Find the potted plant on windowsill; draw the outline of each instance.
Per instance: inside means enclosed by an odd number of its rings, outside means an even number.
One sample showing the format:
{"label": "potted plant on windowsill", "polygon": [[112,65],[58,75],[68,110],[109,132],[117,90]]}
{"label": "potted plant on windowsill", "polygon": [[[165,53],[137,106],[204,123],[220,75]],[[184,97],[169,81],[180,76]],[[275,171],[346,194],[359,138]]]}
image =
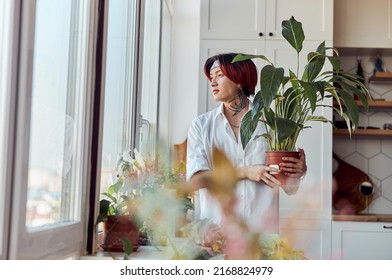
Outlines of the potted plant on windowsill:
{"label": "potted plant on windowsill", "polygon": [[[239,61],[256,58],[266,61],[267,65],[262,68],[260,74],[260,89],[253,98],[253,109],[244,115],[240,129],[240,136],[244,150],[260,121],[268,133],[254,136],[267,138],[271,152],[267,153],[267,164],[269,164],[268,155],[274,152],[289,151],[294,153],[299,135],[305,128],[309,128],[308,123],[314,121],[334,123],[324,116],[314,115],[318,107],[329,107],[336,111],[346,122],[349,133],[357,127],[359,118],[359,110],[354,98],[356,96],[367,111],[370,94],[359,76],[343,71],[340,67],[340,61],[336,50],[325,46],[323,41],[314,52],[310,52],[307,56],[307,61],[304,67],[303,73],[299,73],[299,58],[305,37],[301,23],[292,18],[282,21],[282,35],[294,49],[297,57],[297,68],[295,72],[288,68],[285,74],[285,69],[274,65],[263,55],[253,55],[239,54],[233,59],[233,63]],[[338,104],[337,108],[324,102],[328,98],[333,99]],[[332,70],[324,70],[326,60],[332,65]],[[327,55],[327,50],[331,50],[335,55]],[[283,178],[278,176],[283,185],[286,184]]]}
{"label": "potted plant on windowsill", "polygon": [[100,200],[100,211],[96,221],[96,225],[102,222],[103,242],[101,246],[105,251],[124,252],[128,255],[139,247],[139,230],[141,226],[137,219],[137,206],[138,202],[137,198],[134,194],[125,192],[123,190],[124,178],[120,177],[115,184],[111,185],[105,193],[102,193],[106,198]]}
{"label": "potted plant on windowsill", "polygon": [[135,148],[133,152],[135,158],[130,157],[131,151],[124,152],[119,159],[117,165],[117,181],[101,194],[105,197],[100,201],[100,211],[96,221],[96,225],[103,223],[103,243],[101,247],[107,251],[117,251],[124,252],[128,255],[142,245],[164,245],[171,226],[174,233],[175,219],[188,210],[193,208],[193,203],[184,195],[179,192],[185,182],[184,176],[180,170],[172,170],[164,167],[157,156],[157,160],[146,159],[145,161]]}

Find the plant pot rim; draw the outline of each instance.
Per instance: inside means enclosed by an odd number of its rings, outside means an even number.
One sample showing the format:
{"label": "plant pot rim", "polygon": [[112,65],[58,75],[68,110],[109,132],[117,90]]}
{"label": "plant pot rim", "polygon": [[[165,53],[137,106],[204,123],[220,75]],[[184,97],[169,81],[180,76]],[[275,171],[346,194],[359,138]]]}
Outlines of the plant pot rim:
{"label": "plant pot rim", "polygon": [[299,151],[295,151],[283,150],[268,150],[270,151],[266,151],[266,153],[300,153]]}

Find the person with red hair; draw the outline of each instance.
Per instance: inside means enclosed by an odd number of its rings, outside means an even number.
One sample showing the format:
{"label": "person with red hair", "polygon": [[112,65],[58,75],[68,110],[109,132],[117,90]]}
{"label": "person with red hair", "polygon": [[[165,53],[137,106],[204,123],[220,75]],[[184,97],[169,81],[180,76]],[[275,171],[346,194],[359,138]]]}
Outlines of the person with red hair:
{"label": "person with red hair", "polygon": [[[197,191],[195,198],[196,212],[200,219],[207,218],[220,225],[222,221],[222,212],[216,200],[208,191],[208,177],[212,170],[212,155],[213,147],[220,149],[227,157],[237,170],[238,178],[234,207],[237,214],[244,219],[252,230],[257,231],[261,230],[266,233],[278,233],[278,198],[280,182],[269,172],[291,172],[298,178],[304,175],[307,169],[304,150],[300,149],[301,155],[300,159],[286,158],[290,163],[283,164],[277,169],[266,165],[266,152],[268,148],[268,141],[262,137],[253,138],[243,150],[239,133],[241,121],[247,111],[253,107],[250,98],[254,95],[257,82],[257,69],[252,59],[231,63],[237,53],[225,53],[213,56],[207,59],[204,66],[204,72],[210,83],[210,87],[215,101],[220,102],[218,107],[195,118],[190,127],[188,133],[186,170],[187,168],[187,179],[192,187]],[[262,124],[258,124],[254,136],[268,133]]]}

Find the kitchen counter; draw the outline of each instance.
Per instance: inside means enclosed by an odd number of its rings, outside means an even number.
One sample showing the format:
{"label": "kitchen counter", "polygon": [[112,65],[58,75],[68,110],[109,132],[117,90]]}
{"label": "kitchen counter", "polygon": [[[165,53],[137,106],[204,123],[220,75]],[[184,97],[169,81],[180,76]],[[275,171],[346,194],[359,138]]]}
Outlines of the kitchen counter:
{"label": "kitchen counter", "polygon": [[333,214],[332,216],[332,220],[335,221],[351,221],[370,222],[392,222],[392,215],[369,214],[363,214],[349,215],[345,215]]}

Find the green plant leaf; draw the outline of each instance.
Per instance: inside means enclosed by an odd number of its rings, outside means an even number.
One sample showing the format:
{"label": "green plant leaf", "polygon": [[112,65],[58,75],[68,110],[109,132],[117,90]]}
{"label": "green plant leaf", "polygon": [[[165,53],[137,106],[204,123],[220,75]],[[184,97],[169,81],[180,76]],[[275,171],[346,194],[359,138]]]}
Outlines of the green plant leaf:
{"label": "green plant leaf", "polygon": [[331,64],[333,69],[334,69],[334,70],[339,72],[341,68],[341,63],[340,59],[339,59],[335,57],[329,56],[327,57]]}
{"label": "green plant leaf", "polygon": [[120,177],[120,179],[118,179],[116,183],[110,186],[109,187],[107,193],[111,195],[116,194],[117,194],[122,187],[123,185],[123,181]]}
{"label": "green plant leaf", "polygon": [[319,74],[324,66],[325,62],[325,42],[322,42],[318,47],[316,52],[312,52],[308,54],[308,62],[306,66],[304,71],[303,80],[311,82],[312,81],[314,81]]}
{"label": "green plant leaf", "polygon": [[268,60],[268,58],[263,55],[259,55],[243,54],[238,54],[233,58],[232,63],[233,63],[246,60],[257,58],[261,59],[269,63],[269,64],[273,64]]}
{"label": "green plant leaf", "polygon": [[323,116],[308,116],[305,121],[306,122],[313,121],[328,122],[332,123],[332,122]]}
{"label": "green plant leaf", "polygon": [[243,148],[244,149],[250,140],[257,126],[258,122],[258,120],[255,120],[252,116],[252,111],[248,111],[244,116],[241,122],[240,129],[240,135]]}
{"label": "green plant leaf", "polygon": [[284,77],[284,69],[282,68],[275,68],[275,67],[271,65],[267,65],[262,68],[260,75],[261,93],[261,97],[263,101],[264,105],[265,108],[270,107],[271,104],[274,98],[275,98],[280,87]]}
{"label": "green plant leaf", "polygon": [[296,19],[292,16],[289,20],[286,20],[282,21],[282,34],[285,39],[290,43],[297,52],[298,54],[302,50],[303,44],[305,37],[302,26],[302,23],[295,20]]}
{"label": "green plant leaf", "polygon": [[298,106],[298,101],[296,97],[296,90],[292,87],[291,87],[287,89],[284,94],[285,99],[284,100],[282,103],[284,103],[285,110],[285,115],[286,117],[291,116],[293,116],[296,109],[297,104]]}
{"label": "green plant leaf", "polygon": [[347,113],[355,128],[358,126],[359,118],[359,109],[357,104],[350,94],[349,94],[345,91],[339,88],[336,89],[339,94],[340,98],[342,99],[345,106],[347,110]]}
{"label": "green plant leaf", "polygon": [[299,126],[293,121],[289,119],[279,118],[277,118],[276,121],[276,127],[278,139],[278,142],[282,142],[291,136]]}
{"label": "green plant leaf", "polygon": [[124,237],[119,237],[119,238],[123,244],[123,248],[124,252],[126,255],[130,255],[132,253],[133,249],[133,245],[132,243],[128,238]]}
{"label": "green plant leaf", "polygon": [[99,223],[104,222],[107,220],[107,212],[103,213],[100,213],[97,218],[95,224],[96,227]]}
{"label": "green plant leaf", "polygon": [[102,214],[107,214],[109,209],[109,207],[111,203],[111,201],[105,199],[101,199],[103,200],[100,200],[100,209],[99,213]]}
{"label": "green plant leaf", "polygon": [[254,97],[253,101],[252,116],[254,118],[256,114],[264,108],[264,104],[261,91],[258,91]]}
{"label": "green plant leaf", "polygon": [[318,87],[315,84],[302,81],[300,81],[300,84],[303,86],[304,90],[303,94],[304,94],[309,101],[310,106],[313,114],[316,108],[317,96]]}

